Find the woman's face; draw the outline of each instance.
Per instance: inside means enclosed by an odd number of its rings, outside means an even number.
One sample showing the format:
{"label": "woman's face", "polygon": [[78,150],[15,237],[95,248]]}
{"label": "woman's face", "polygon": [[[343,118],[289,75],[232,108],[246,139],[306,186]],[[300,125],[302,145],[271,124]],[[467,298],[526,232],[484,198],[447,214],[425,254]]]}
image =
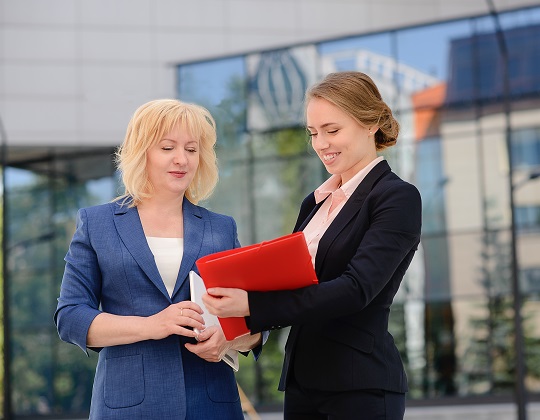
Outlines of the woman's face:
{"label": "woman's face", "polygon": [[173,197],[183,196],[185,192],[194,178],[196,172],[199,164],[199,139],[192,137],[189,132],[177,125],[171,132],[166,134],[158,143],[148,149],[147,154],[147,168],[149,180],[154,188],[154,195],[165,195],[169,194]]}
{"label": "woman's face", "polygon": [[317,98],[311,98],[308,103],[306,110],[307,126],[311,139],[313,148],[325,166],[329,173],[342,176],[342,184],[346,182],[377,157],[374,135],[378,127],[371,127],[371,134],[369,129],[363,126],[339,108],[325,99]]}

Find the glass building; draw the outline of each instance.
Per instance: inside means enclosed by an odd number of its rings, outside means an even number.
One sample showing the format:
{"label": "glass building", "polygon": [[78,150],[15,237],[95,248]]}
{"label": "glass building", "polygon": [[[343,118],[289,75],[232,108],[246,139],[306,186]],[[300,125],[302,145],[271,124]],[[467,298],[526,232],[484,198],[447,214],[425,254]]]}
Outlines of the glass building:
{"label": "glass building", "polygon": [[[540,74],[540,6],[508,12],[336,39],[203,61],[176,64],[177,98],[206,106],[217,120],[220,184],[206,207],[235,216],[243,246],[291,232],[301,200],[329,176],[311,149],[303,124],[303,95],[306,88],[330,71],[359,70],[371,75],[402,126],[399,144],[384,154],[395,172],[418,187],[423,197],[423,231],[421,244],[392,307],[391,330],[404,360],[410,384],[409,405],[498,401],[513,401],[521,383],[530,402],[540,398]],[[79,349],[59,341],[52,319],[64,266],[63,259],[75,225],[76,209],[110,200],[118,193],[119,184],[112,161],[113,147],[62,148],[52,147],[30,153],[3,148],[4,315],[4,413],[19,417],[87,416],[96,357],[84,358]],[[237,380],[254,405],[262,409],[281,406],[282,394],[276,391],[287,330],[273,332],[259,363],[244,359]]]}

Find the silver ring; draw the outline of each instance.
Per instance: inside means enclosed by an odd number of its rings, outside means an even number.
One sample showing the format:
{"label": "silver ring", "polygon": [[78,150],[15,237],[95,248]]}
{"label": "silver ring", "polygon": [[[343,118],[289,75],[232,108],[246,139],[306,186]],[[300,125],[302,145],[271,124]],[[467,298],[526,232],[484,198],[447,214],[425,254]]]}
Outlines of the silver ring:
{"label": "silver ring", "polygon": [[181,308],[180,311],[180,315],[183,316],[183,308]]}

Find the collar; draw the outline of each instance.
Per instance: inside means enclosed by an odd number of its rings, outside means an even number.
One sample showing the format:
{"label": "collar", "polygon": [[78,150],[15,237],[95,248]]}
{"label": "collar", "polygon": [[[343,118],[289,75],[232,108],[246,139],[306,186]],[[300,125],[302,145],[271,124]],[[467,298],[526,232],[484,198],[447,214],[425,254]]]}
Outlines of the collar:
{"label": "collar", "polygon": [[361,170],[352,178],[341,186],[341,177],[338,175],[333,175],[317,188],[314,192],[315,200],[317,204],[324,200],[330,195],[335,193],[339,190],[346,196],[347,200],[357,188],[369,172],[380,162],[385,159],[383,156],[379,156],[368,164],[366,167]]}

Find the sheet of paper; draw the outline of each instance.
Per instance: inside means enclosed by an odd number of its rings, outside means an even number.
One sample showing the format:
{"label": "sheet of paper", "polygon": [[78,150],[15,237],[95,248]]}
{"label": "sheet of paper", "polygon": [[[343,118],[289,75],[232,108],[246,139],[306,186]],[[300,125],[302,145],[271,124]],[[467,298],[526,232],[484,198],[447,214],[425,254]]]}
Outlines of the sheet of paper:
{"label": "sheet of paper", "polygon": [[[202,279],[198,274],[193,271],[190,271],[189,276],[191,296],[191,300],[196,303],[204,310],[203,317],[206,327],[215,325],[220,326],[218,318],[208,312],[202,300],[202,295],[206,292],[206,288]],[[223,361],[233,368],[235,372],[239,370],[238,352],[235,350],[230,350],[223,356]]]}

